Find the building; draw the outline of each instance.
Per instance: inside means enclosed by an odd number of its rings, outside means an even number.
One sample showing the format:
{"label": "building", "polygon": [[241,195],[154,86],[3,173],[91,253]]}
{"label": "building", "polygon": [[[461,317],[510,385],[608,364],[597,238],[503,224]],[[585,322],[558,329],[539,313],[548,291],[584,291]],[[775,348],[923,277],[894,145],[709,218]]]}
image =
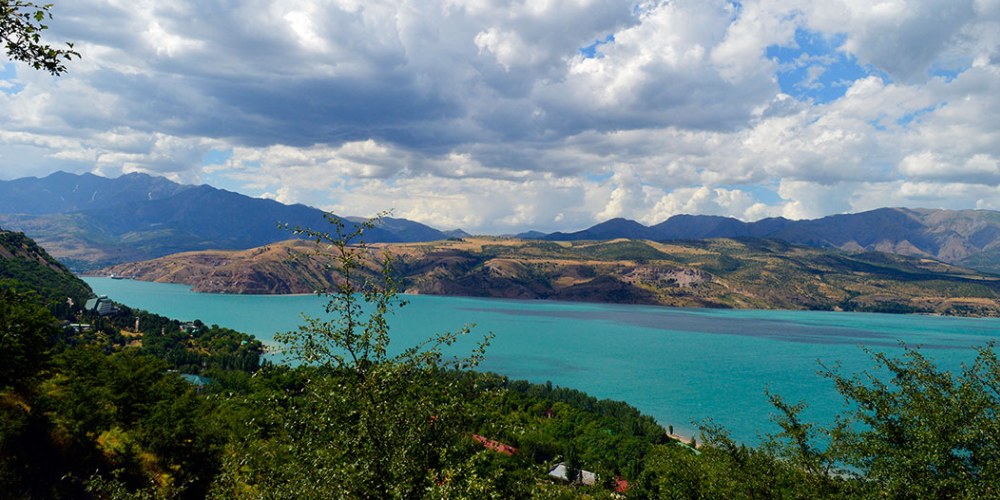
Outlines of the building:
{"label": "building", "polygon": [[578,482],[588,486],[596,485],[597,479],[597,475],[592,472],[584,470],[579,470],[579,476],[571,480],[568,476],[568,472],[565,463],[560,463],[555,467],[549,471],[548,476],[568,482]]}
{"label": "building", "polygon": [[183,379],[194,386],[199,393],[206,385],[208,385],[211,381],[211,379],[203,376],[192,374],[179,374]]}
{"label": "building", "polygon": [[101,316],[105,316],[117,313],[118,311],[113,302],[107,296],[103,295],[95,298],[88,299],[83,309],[88,312],[95,312]]}
{"label": "building", "polygon": [[517,448],[511,446],[498,441],[493,440],[477,434],[473,434],[471,438],[481,444],[486,448],[506,455],[511,456],[517,452]]}
{"label": "building", "polygon": [[70,323],[66,322],[64,328],[67,332],[78,333],[76,334],[88,332],[92,330],[92,325],[83,323]]}

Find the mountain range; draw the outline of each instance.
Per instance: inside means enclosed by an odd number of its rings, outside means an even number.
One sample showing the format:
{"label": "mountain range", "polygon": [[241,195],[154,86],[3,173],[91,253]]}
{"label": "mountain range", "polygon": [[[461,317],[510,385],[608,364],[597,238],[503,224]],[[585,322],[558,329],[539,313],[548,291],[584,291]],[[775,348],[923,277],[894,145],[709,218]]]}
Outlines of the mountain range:
{"label": "mountain range", "polygon": [[[25,232],[52,255],[79,272],[116,264],[150,259],[179,252],[214,249],[244,250],[287,239],[292,235],[278,223],[315,228],[330,228],[321,210],[303,205],[286,205],[273,200],[255,198],[205,185],[182,185],[160,177],[134,173],[111,179],[89,174],[80,175],[58,172],[45,177],[0,181],[0,227]],[[618,217],[581,231],[545,233],[535,231],[519,234],[519,238],[556,241],[607,240],[625,238],[663,242],[717,238],[762,238],[780,240],[798,245],[854,251],[876,251],[933,259],[982,271],[1000,274],[1000,212],[985,210],[960,210],[884,208],[859,213],[836,215],[810,220],[792,220],[779,217],[747,222],[728,217],[701,215],[677,215],[651,226]],[[380,226],[364,233],[368,242],[423,242],[470,236],[461,230],[443,231],[407,219],[385,218]],[[344,217],[348,229],[363,219]]]}
{"label": "mountain range", "polygon": [[[23,232],[38,242],[52,255],[78,271],[114,264],[148,259],[185,251],[211,249],[245,249],[287,239],[293,235],[278,224],[324,229],[330,227],[321,210],[303,205],[286,205],[273,200],[255,198],[205,185],[182,185],[160,177],[134,173],[111,179],[89,174],[76,175],[63,172],[57,172],[43,178],[26,178],[0,182],[0,227]],[[385,218],[380,226],[365,232],[370,242],[409,242],[447,239],[448,234],[419,223],[403,219]],[[359,219],[343,218],[349,232]]]}
{"label": "mountain range", "polygon": [[628,219],[612,219],[578,232],[521,235],[526,238],[560,241],[603,240],[618,238],[644,239],[653,241],[692,240],[711,238],[761,238],[774,239],[807,246],[836,248],[849,251],[875,251],[930,258],[987,272],[1000,272],[1000,212],[985,210],[961,210],[883,208],[865,212],[830,216],[812,220],[791,220],[783,218],[769,218],[754,222],[745,222],[728,217],[697,215],[677,215],[650,227]]}

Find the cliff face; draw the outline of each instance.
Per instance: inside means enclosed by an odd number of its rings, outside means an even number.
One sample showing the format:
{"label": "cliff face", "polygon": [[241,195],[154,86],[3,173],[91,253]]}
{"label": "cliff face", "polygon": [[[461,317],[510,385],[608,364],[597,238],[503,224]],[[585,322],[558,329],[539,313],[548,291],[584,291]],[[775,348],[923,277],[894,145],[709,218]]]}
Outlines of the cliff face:
{"label": "cliff face", "polygon": [[[393,255],[395,270],[407,293],[650,304],[696,307],[858,310],[1000,316],[1000,279],[936,261],[879,253],[850,253],[797,246],[778,241],[714,239],[672,245],[636,240],[616,240],[596,242],[554,242],[493,238],[473,238],[441,242],[374,245],[359,271],[359,278],[379,276],[379,258],[384,250]],[[310,242],[288,241],[244,251],[191,252],[108,268],[102,272],[145,280],[190,284],[196,291],[256,294],[308,293],[329,289],[342,278],[330,269],[331,259]]]}

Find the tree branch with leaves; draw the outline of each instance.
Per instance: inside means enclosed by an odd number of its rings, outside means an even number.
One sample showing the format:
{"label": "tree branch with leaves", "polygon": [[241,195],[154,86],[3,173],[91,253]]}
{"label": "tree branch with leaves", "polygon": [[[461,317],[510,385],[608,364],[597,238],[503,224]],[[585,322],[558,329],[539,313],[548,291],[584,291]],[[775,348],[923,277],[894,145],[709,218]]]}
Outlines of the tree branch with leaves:
{"label": "tree branch with leaves", "polygon": [[50,27],[45,22],[52,19],[51,8],[54,4],[38,4],[31,2],[16,0],[0,0],[0,39],[8,56],[13,60],[26,63],[36,70],[43,70],[57,76],[68,71],[64,63],[81,56],[74,48],[74,44],[67,42],[65,48],[56,48],[42,41],[42,33]]}

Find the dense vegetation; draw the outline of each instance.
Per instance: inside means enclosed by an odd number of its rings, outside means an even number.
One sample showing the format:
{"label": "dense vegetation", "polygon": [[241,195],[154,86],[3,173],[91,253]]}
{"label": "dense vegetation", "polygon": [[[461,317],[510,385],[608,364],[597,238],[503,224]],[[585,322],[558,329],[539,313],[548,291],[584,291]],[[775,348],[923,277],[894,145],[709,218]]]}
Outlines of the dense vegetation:
{"label": "dense vegetation", "polygon": [[64,265],[54,259],[45,252],[32,240],[21,233],[0,230],[0,283],[7,288],[20,288],[33,291],[40,296],[45,305],[61,314],[66,314],[70,308],[66,299],[71,299],[76,304],[82,305],[92,293],[87,285],[74,277]]}
{"label": "dense vegetation", "polygon": [[[574,390],[524,382],[469,370],[483,357],[489,338],[467,357],[451,358],[441,350],[469,329],[443,334],[398,355],[390,355],[386,316],[402,306],[387,258],[380,282],[366,270],[362,280],[343,280],[331,294],[326,317],[308,319],[299,330],[281,335],[287,353],[301,363],[294,367],[261,362],[262,344],[238,332],[197,322],[183,323],[121,306],[116,314],[100,317],[76,310],[53,309],[32,287],[8,276],[0,290],[0,486],[3,496],[23,498],[346,498],[365,497],[498,498],[606,498],[618,494],[638,498],[995,498],[1000,478],[1000,365],[992,345],[981,349],[975,362],[957,372],[942,371],[912,349],[899,358],[871,353],[879,368],[871,374],[844,374],[832,367],[824,372],[845,397],[848,410],[828,427],[800,421],[802,406],[771,395],[782,432],[755,449],[733,442],[724,430],[705,422],[696,448],[669,437],[662,427],[623,402],[600,401]],[[363,250],[340,244],[359,234],[307,234],[335,246],[333,264],[349,277],[360,269]],[[559,462],[576,481],[555,480],[546,473]],[[595,485],[583,485],[584,471],[596,472]],[[53,284],[57,297],[70,291]]]}

